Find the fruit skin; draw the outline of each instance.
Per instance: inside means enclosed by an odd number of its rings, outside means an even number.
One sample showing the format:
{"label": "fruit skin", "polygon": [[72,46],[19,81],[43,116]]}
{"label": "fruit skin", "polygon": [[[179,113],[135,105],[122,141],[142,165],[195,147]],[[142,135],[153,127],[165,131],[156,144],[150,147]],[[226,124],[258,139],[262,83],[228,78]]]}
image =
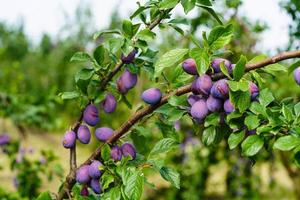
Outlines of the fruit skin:
{"label": "fruit skin", "polygon": [[224,106],[223,107],[226,113],[228,114],[234,111],[234,107],[228,98],[224,103]]}
{"label": "fruit skin", "polygon": [[7,134],[4,134],[0,135],[0,145],[4,145],[9,143],[11,139],[9,135]]}
{"label": "fruit skin", "polygon": [[218,111],[222,108],[223,104],[222,100],[219,99],[214,97],[211,94],[208,99],[206,101],[206,105],[209,111],[214,112]]}
{"label": "fruit skin", "polygon": [[227,80],[223,79],[221,79],[214,83],[212,87],[210,92],[213,97],[223,99],[227,99],[229,94],[229,88],[227,82]]}
{"label": "fruit skin", "polygon": [[83,115],[83,119],[87,124],[91,126],[94,126],[99,122],[100,118],[99,120],[99,115],[98,110],[96,106],[92,104],[91,104],[87,106],[84,111]]}
{"label": "fruit skin", "polygon": [[299,86],[300,84],[300,67],[299,67],[295,69],[293,73],[294,79]]}
{"label": "fruit skin", "polygon": [[182,64],[183,70],[187,73],[193,75],[198,75],[196,63],[194,59],[190,58],[188,59],[186,59]]}
{"label": "fruit skin", "polygon": [[89,192],[87,187],[86,186],[82,187],[82,188],[80,192],[80,195],[83,196],[89,196]]}
{"label": "fruit skin", "polygon": [[200,100],[202,98],[200,96],[194,95],[192,94],[188,96],[187,100],[191,107],[195,102],[196,102]]}
{"label": "fruit skin", "polygon": [[230,61],[226,59],[220,58],[215,58],[211,63],[212,68],[214,69],[214,73],[218,73],[221,72],[220,66],[221,62],[224,62],[225,67],[227,68],[228,72],[232,72],[232,66]]}
{"label": "fruit skin", "polygon": [[193,104],[193,106],[191,108],[191,113],[192,117],[196,119],[201,121],[207,116],[209,112],[207,106],[206,107],[206,102],[204,100],[200,100]]}
{"label": "fruit skin", "polygon": [[122,153],[121,149],[117,146],[115,146],[111,148],[111,158],[116,162],[121,160],[122,158]]}
{"label": "fruit skin", "polygon": [[114,112],[117,106],[117,101],[113,94],[112,93],[108,93],[106,96],[106,98],[102,101],[101,106],[102,104],[103,109],[106,113],[110,113]]}
{"label": "fruit skin", "polygon": [[138,50],[134,49],[126,56],[122,53],[121,55],[121,59],[123,63],[128,64],[132,63],[134,61],[136,53],[138,52],[136,51]]}
{"label": "fruit skin", "polygon": [[151,105],[154,105],[160,102],[162,95],[161,91],[157,88],[151,88],[146,90],[142,93],[141,97],[143,101]]}
{"label": "fruit skin", "polygon": [[89,182],[91,179],[91,177],[89,175],[89,165],[83,165],[83,166],[79,168],[76,172],[76,181],[81,184],[85,184]]}
{"label": "fruit skin", "polygon": [[76,140],[76,135],[74,131],[67,131],[64,136],[63,139],[62,143],[65,148],[71,148],[75,146]]}
{"label": "fruit skin", "polygon": [[195,94],[200,94],[208,96],[213,85],[211,78],[207,75],[205,74],[198,77],[193,81],[191,89],[194,95]]}
{"label": "fruit skin", "polygon": [[102,188],[100,184],[99,179],[92,179],[90,183],[90,186],[92,189],[96,194],[100,194],[102,192]]}
{"label": "fruit skin", "polygon": [[95,160],[89,165],[89,168],[88,172],[90,177],[94,179],[100,178],[101,174],[102,174],[100,170],[99,169],[100,166],[102,166],[102,163],[100,161],[96,160]]}
{"label": "fruit skin", "polygon": [[135,74],[131,73],[128,69],[125,69],[125,70],[122,74],[117,80],[117,86],[118,90],[121,94],[125,94],[132,88],[136,85],[137,81],[137,74]]}
{"label": "fruit skin", "polygon": [[95,135],[97,139],[103,142],[106,142],[113,134],[113,130],[111,128],[107,127],[99,127],[101,128],[97,128],[95,131]]}
{"label": "fruit skin", "polygon": [[137,158],[136,157],[136,150],[134,146],[132,144],[128,143],[124,143],[121,147],[122,154],[125,158],[126,157],[130,155],[132,158],[133,159]]}
{"label": "fruit skin", "polygon": [[251,100],[256,100],[256,99],[259,94],[259,89],[257,85],[255,83],[251,82],[250,81],[249,88],[251,95]]}
{"label": "fruit skin", "polygon": [[77,132],[77,136],[79,141],[84,144],[88,144],[90,142],[91,134],[89,128],[85,125],[80,125]]}

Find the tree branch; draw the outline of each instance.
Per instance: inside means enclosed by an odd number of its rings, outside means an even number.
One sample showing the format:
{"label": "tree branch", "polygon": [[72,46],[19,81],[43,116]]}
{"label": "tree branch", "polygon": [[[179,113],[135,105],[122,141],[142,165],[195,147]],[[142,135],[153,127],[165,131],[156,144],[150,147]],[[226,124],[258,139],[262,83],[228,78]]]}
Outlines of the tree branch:
{"label": "tree branch", "polygon": [[[116,130],[113,135],[106,143],[109,144],[113,144],[127,132],[131,127],[145,116],[151,114],[155,110],[161,106],[167,103],[169,98],[173,96],[179,96],[191,92],[191,84],[183,86],[171,92],[163,97],[160,103],[152,106],[148,106],[138,111]],[[292,58],[300,58],[300,51],[292,51],[288,52],[284,52],[275,56],[253,64],[246,65],[246,72],[264,67],[268,65],[276,63],[280,61],[285,60]],[[75,183],[75,173],[74,171],[68,175],[65,182],[63,190],[59,193],[59,197],[66,195],[61,193],[65,191],[69,191]],[[80,165],[80,166],[89,164],[98,157],[100,156],[101,150],[104,145],[103,144],[98,147],[84,163]],[[222,73],[212,74],[211,76],[213,80],[218,80],[225,77]],[[63,198],[58,198],[59,200]]]}

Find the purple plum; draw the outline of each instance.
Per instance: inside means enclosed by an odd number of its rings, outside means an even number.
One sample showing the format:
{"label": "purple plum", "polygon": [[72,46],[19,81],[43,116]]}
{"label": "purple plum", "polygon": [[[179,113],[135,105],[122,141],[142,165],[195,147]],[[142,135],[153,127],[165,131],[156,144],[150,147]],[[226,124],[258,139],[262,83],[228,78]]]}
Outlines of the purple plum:
{"label": "purple plum", "polygon": [[133,160],[134,159],[136,158],[136,152],[135,148],[132,144],[128,143],[124,143],[121,147],[122,154],[124,157],[131,156]]}
{"label": "purple plum", "polygon": [[100,183],[99,180],[100,179],[92,179],[90,183],[90,186],[92,189],[96,194],[100,194],[102,192],[102,188]]}
{"label": "purple plum", "polygon": [[209,113],[208,109],[206,105],[206,102],[204,100],[200,100],[193,104],[193,106],[191,108],[191,113],[192,117],[199,120],[203,120],[208,114]]}
{"label": "purple plum", "polygon": [[227,81],[228,80],[222,79],[214,83],[212,87],[210,92],[213,97],[223,99],[227,99],[229,94],[229,89]]}
{"label": "purple plum", "polygon": [[0,135],[0,145],[5,145],[9,143],[11,139],[9,135],[7,134],[4,134]]}
{"label": "purple plum", "polygon": [[87,187],[85,186],[83,186],[80,192],[80,195],[83,196],[89,196],[89,192]]}
{"label": "purple plum", "polygon": [[76,140],[76,135],[74,131],[67,131],[64,136],[63,139],[62,143],[65,148],[71,148],[75,146]]}
{"label": "purple plum", "polygon": [[76,172],[76,181],[81,184],[85,184],[88,183],[91,179],[91,177],[89,175],[89,165],[84,165],[80,167]]}
{"label": "purple plum", "polygon": [[101,128],[97,128],[95,131],[95,134],[96,138],[100,141],[105,142],[111,137],[113,136],[113,130],[111,128],[107,127],[99,127]]}
{"label": "purple plum", "polygon": [[132,63],[134,61],[136,53],[137,53],[137,50],[135,49],[133,49],[127,56],[122,53],[121,55],[121,59],[123,63],[128,64]]}
{"label": "purple plum", "polygon": [[226,59],[220,58],[215,58],[211,63],[212,68],[214,69],[214,73],[218,73],[221,72],[220,66],[221,62],[224,62],[225,67],[227,68],[228,72],[232,72],[232,66],[230,61]]}
{"label": "purple plum", "polygon": [[101,106],[102,104],[103,109],[106,113],[110,113],[114,112],[117,106],[117,102],[116,99],[112,93],[108,93],[106,96],[106,98],[102,101]]}
{"label": "purple plum", "polygon": [[200,94],[208,96],[212,87],[213,84],[211,78],[207,75],[205,74],[198,77],[193,81],[191,90],[192,90],[193,93],[197,95],[198,94]]}
{"label": "purple plum", "polygon": [[254,130],[249,130],[247,131],[247,135],[255,135],[256,133],[256,129],[252,129]]}
{"label": "purple plum", "polygon": [[188,59],[186,59],[182,64],[183,70],[187,73],[193,75],[198,75],[196,63],[194,59],[190,58]]}
{"label": "purple plum", "polygon": [[231,103],[229,99],[228,99],[224,102],[224,106],[223,107],[225,112],[228,114],[234,111],[234,107],[232,103]]}
{"label": "purple plum", "polygon": [[187,100],[190,106],[191,106],[196,102],[200,100],[202,98],[200,96],[191,94],[191,95],[188,96]]}
{"label": "purple plum", "polygon": [[95,126],[99,121],[100,120],[99,117],[98,110],[96,106],[92,104],[91,104],[87,106],[84,111],[83,115],[83,119],[87,124],[91,126]]}
{"label": "purple plum", "polygon": [[125,69],[125,70],[122,74],[117,80],[117,86],[118,90],[121,94],[125,94],[129,91],[128,90],[132,88],[136,85],[137,81],[137,74],[135,74],[131,73],[128,69]]}
{"label": "purple plum", "polygon": [[161,91],[157,88],[151,88],[146,90],[142,93],[141,97],[143,101],[151,105],[154,105],[160,102],[162,95]]}
{"label": "purple plum", "polygon": [[80,142],[84,144],[88,144],[90,142],[91,134],[89,128],[85,125],[80,125],[77,132],[77,137]]}
{"label": "purple plum", "polygon": [[257,85],[255,83],[251,82],[250,81],[249,88],[251,94],[251,98],[252,102],[253,100],[257,100],[256,99],[259,94],[259,89]]}
{"label": "purple plum", "polygon": [[96,160],[95,160],[90,164],[89,169],[89,176],[94,179],[100,178],[101,174],[101,172],[99,168],[99,167],[103,165],[102,164],[100,161]]}
{"label": "purple plum", "polygon": [[300,67],[299,67],[295,69],[293,73],[294,79],[299,86],[300,84]]}
{"label": "purple plum", "polygon": [[223,104],[222,100],[219,99],[214,97],[211,94],[208,99],[206,101],[206,105],[209,111],[214,112],[218,111],[222,108]]}
{"label": "purple plum", "polygon": [[116,162],[121,160],[122,158],[122,153],[121,149],[117,146],[115,146],[111,148],[111,158]]}
{"label": "purple plum", "polygon": [[126,94],[127,93],[129,89],[126,88],[123,82],[122,76],[120,76],[119,78],[118,76],[117,83],[117,87],[118,91],[122,94]]}

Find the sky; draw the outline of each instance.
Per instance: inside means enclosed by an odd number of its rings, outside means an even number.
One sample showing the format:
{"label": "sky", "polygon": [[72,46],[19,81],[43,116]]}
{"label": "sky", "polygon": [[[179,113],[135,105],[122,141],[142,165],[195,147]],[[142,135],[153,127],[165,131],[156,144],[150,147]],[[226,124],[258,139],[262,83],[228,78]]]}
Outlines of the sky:
{"label": "sky", "polygon": [[[65,14],[72,16],[77,6],[81,2],[88,2],[91,6],[93,14],[95,18],[95,24],[98,29],[104,28],[109,24],[112,11],[116,8],[118,8],[120,15],[126,18],[137,7],[136,0],[0,0],[0,21],[4,21],[10,24],[20,23],[22,21],[25,25],[25,32],[31,37],[33,41],[38,41],[41,37],[42,33],[46,32],[54,36],[64,24]],[[255,21],[260,19],[269,24],[270,29],[261,35],[261,41],[256,48],[266,52],[272,51],[277,48],[284,47],[288,41],[288,22],[291,20],[287,14],[279,8],[278,0],[244,0],[244,2],[240,12],[246,15],[250,20]],[[183,13],[182,8],[178,7],[175,12]]]}

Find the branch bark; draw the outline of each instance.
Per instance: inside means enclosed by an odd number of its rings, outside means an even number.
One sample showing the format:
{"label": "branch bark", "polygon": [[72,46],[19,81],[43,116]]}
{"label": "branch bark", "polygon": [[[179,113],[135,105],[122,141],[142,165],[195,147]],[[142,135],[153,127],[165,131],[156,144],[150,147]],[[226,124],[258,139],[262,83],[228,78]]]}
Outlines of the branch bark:
{"label": "branch bark", "polygon": [[[153,106],[148,106],[138,111],[123,124],[115,131],[113,136],[105,143],[109,144],[113,144],[127,132],[131,127],[145,116],[151,114],[155,110],[161,106],[167,103],[169,98],[173,96],[179,96],[191,92],[191,84],[183,86],[173,91],[166,95],[162,98],[161,102]],[[285,60],[293,58],[300,58],[300,51],[292,51],[288,52],[284,52],[279,54],[275,56],[253,64],[246,65],[246,72],[264,67],[268,65],[276,63]],[[66,178],[66,180],[64,184],[64,188],[59,192],[58,199],[62,199],[63,196],[65,196],[65,191],[69,191],[75,183],[75,171],[72,171]],[[80,166],[89,164],[98,157],[100,156],[101,150],[104,145],[103,143],[101,146],[96,149],[86,161],[82,164]],[[213,80],[218,80],[225,77],[222,73],[212,74],[211,76]]]}

